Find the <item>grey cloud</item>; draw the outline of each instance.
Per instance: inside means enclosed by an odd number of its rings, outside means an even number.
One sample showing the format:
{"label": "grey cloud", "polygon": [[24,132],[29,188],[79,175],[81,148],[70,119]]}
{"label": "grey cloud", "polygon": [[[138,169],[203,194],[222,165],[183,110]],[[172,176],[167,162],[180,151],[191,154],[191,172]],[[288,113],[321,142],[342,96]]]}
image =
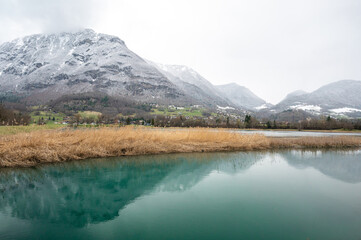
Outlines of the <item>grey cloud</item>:
{"label": "grey cloud", "polygon": [[345,79],[361,80],[361,29],[361,0],[304,0],[300,1],[278,0],[171,0],[13,0],[0,0],[0,42],[8,41],[14,38],[35,33],[47,32],[72,31],[87,27],[92,28],[99,32],[116,35],[125,41],[131,50],[143,57],[157,62],[188,65],[212,82],[218,84],[236,82],[249,88],[261,97],[273,103],[280,101],[287,93],[299,89],[310,91],[330,82]]}
{"label": "grey cloud", "polygon": [[26,34],[41,32],[50,33],[64,31],[74,31],[89,26],[96,21],[96,9],[94,0],[64,0],[60,1],[52,0],[0,0],[0,21],[2,28],[0,38],[0,42],[11,40],[10,37],[17,37]]}

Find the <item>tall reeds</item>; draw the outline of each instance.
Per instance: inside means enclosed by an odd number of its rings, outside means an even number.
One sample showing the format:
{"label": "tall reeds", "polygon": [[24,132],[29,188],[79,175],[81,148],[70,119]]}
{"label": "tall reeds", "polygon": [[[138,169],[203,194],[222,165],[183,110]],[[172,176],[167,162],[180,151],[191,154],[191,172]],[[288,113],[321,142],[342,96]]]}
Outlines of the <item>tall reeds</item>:
{"label": "tall reeds", "polygon": [[292,139],[270,138],[258,134],[252,135],[243,135],[238,133],[225,130],[205,129],[169,129],[146,128],[123,127],[121,128],[81,129],[77,130],[57,130],[37,131],[0,137],[0,167],[33,166],[41,163],[58,162],[90,158],[129,155],[138,155],[183,152],[206,152],[215,151],[258,150],[282,148],[319,147],[319,148],[336,147],[357,147],[361,146],[361,138],[342,137],[310,138],[296,138]]}

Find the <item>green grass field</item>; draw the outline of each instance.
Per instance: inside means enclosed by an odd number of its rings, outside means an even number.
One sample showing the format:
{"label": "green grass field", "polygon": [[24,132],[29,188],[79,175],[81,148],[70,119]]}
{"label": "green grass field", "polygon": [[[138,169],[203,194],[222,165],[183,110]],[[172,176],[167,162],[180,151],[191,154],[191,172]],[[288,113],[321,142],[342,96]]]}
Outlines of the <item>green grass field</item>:
{"label": "green grass field", "polygon": [[203,113],[204,109],[194,109],[187,107],[189,108],[179,109],[161,108],[153,108],[151,114],[155,115],[174,116],[184,116],[201,117],[202,115],[202,111]]}
{"label": "green grass field", "polygon": [[[31,123],[35,123],[39,122],[39,120],[48,124],[54,124],[54,122],[57,122],[61,123],[66,115],[62,113],[57,113],[45,111],[34,111],[30,113],[31,119]],[[55,121],[54,120],[55,118]]]}
{"label": "green grass field", "polygon": [[0,136],[11,135],[19,133],[29,133],[34,131],[45,130],[49,130],[63,128],[66,126],[59,124],[52,124],[40,125],[32,124],[28,126],[0,126]]}
{"label": "green grass field", "polygon": [[83,112],[78,112],[79,115],[80,113],[81,118],[84,119],[92,119],[90,120],[95,121],[99,120],[99,116],[102,114],[100,112],[90,111],[81,111]]}

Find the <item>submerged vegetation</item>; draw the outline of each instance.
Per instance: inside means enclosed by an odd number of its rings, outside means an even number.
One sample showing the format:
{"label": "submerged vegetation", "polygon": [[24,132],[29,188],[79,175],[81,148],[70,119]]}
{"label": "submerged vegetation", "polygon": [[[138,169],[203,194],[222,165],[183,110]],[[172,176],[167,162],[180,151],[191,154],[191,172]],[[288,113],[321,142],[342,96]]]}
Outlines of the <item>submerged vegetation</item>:
{"label": "submerged vegetation", "polygon": [[318,137],[296,138],[269,138],[259,134],[249,135],[244,135],[223,129],[219,130],[202,128],[178,129],[167,129],[157,128],[135,127],[108,128],[107,127],[94,129],[80,129],[74,130],[68,129],[35,131],[28,133],[20,133],[12,135],[7,135],[0,137],[0,167],[34,166],[41,163],[60,162],[90,158],[129,155],[140,155],[166,153],[189,152],[200,152],[248,150],[260,150],[286,148],[326,148],[361,147],[361,138],[353,137]]}

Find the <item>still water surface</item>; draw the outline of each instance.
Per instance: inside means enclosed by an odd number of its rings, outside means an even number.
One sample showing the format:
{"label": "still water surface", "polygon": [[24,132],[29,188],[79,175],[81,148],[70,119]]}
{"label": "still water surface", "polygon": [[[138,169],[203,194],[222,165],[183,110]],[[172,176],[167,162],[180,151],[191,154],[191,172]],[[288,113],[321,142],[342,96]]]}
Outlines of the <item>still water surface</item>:
{"label": "still water surface", "polygon": [[283,131],[263,130],[237,130],[235,131],[244,134],[260,134],[264,135],[268,137],[322,137],[341,136],[350,136],[361,137],[361,133],[359,132],[327,132],[307,131]]}
{"label": "still water surface", "polygon": [[46,165],[29,169],[0,169],[0,239],[88,239],[265,239],[336,239],[361,240],[361,151],[296,151],[267,152],[181,154],[88,160],[61,164]]}

